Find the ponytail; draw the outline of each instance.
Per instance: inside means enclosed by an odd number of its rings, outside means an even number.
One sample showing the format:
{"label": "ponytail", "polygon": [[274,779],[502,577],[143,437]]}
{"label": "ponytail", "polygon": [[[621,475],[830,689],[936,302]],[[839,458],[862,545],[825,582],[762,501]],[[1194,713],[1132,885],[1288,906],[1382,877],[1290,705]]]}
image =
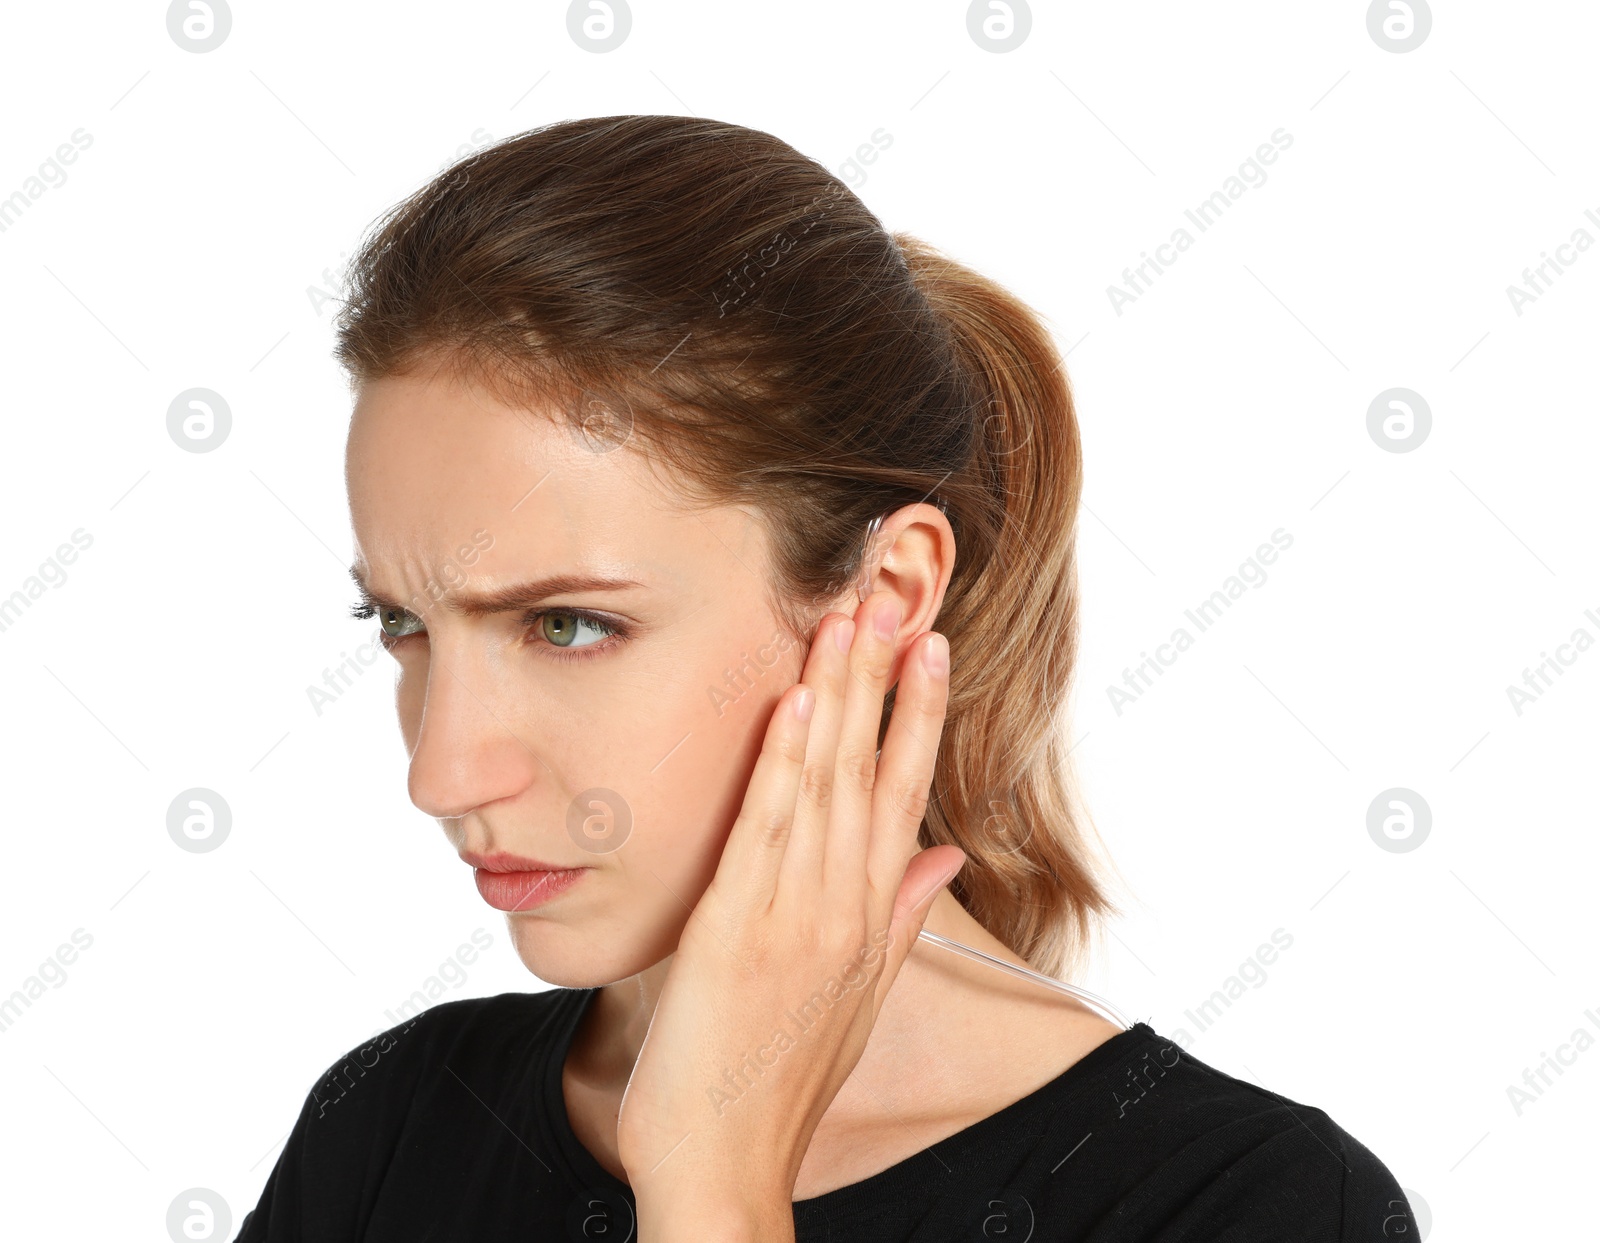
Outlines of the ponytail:
{"label": "ponytail", "polygon": [[1102,886],[1067,741],[1067,699],[1078,650],[1079,602],[1074,544],[1083,470],[1079,431],[1062,357],[1036,313],[1005,289],[906,233],[894,234],[917,288],[951,331],[956,361],[979,393],[977,442],[964,476],[945,488],[958,530],[967,532],[937,625],[952,646],[950,700],[921,845],[955,844],[970,860],[952,885],[952,893],[976,920],[1038,970],[1057,976],[1078,971],[1086,962],[1097,920],[1119,911]]}

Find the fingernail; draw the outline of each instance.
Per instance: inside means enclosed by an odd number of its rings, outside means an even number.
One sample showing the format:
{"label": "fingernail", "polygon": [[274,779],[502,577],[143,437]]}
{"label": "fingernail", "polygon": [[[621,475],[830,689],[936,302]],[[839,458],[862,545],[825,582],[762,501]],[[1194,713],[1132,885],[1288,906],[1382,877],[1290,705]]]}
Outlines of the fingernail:
{"label": "fingernail", "polygon": [[888,641],[893,638],[901,618],[901,609],[898,600],[890,599],[879,606],[873,618],[874,631],[881,640]]}
{"label": "fingernail", "polygon": [[949,647],[947,637],[940,633],[933,631],[931,639],[923,647],[923,662],[928,673],[941,678],[949,673]]}
{"label": "fingernail", "polygon": [[811,718],[815,703],[815,693],[809,688],[805,688],[796,695],[792,705],[796,718],[802,722],[806,722]]}
{"label": "fingernail", "polygon": [[841,652],[848,654],[855,630],[855,622],[851,619],[847,619],[835,626],[834,632],[837,645]]}
{"label": "fingernail", "polygon": [[[929,902],[950,885],[962,869],[958,867],[945,878],[925,893],[912,909],[916,909]],[[966,865],[964,860],[962,866]]]}

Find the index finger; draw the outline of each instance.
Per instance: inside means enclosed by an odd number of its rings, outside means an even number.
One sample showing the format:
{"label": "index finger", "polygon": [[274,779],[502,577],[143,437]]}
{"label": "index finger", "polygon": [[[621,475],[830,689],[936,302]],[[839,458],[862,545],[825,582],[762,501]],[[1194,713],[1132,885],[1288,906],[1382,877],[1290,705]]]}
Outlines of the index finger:
{"label": "index finger", "polygon": [[903,617],[904,603],[892,592],[882,591],[871,594],[857,609],[856,628],[845,671],[843,701],[834,753],[830,758],[834,777],[823,858],[822,881],[824,892],[859,913],[870,899],[868,865],[871,841],[875,832],[872,797],[878,781],[877,741],[896,655],[896,640]]}
{"label": "index finger", "polygon": [[743,911],[764,911],[771,901],[788,847],[816,700],[815,690],[801,681],[783,692],[774,710],[739,813],[726,840],[714,879]]}

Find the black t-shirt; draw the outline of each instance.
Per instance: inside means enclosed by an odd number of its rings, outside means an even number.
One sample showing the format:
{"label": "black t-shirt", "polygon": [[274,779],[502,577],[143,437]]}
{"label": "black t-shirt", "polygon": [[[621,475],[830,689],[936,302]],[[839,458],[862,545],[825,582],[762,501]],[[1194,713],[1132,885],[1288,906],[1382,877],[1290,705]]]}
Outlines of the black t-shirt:
{"label": "black t-shirt", "polygon": [[[1235,1079],[1191,1056],[1141,1022],[1104,1042],[1044,1086],[968,1127],[862,1181],[794,1203],[796,1243],[985,1240],[1009,1243],[1350,1243],[1417,1237],[1400,1187],[1383,1163],[1321,1111]],[[438,1004],[341,1057],[313,1087],[255,1208],[243,1221],[237,1243],[498,1243],[502,1240],[625,1243],[636,1237],[631,1189],[600,1166],[571,1131],[561,1087],[562,1064],[581,1015],[596,990],[559,988]]]}

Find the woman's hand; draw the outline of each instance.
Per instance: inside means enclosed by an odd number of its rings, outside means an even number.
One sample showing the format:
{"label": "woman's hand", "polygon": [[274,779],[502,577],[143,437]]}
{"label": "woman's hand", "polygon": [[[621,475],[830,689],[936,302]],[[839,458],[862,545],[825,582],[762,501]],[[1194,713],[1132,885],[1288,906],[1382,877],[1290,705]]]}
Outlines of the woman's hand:
{"label": "woman's hand", "polygon": [[741,1237],[740,1221],[769,1230],[758,1237],[792,1238],[792,1192],[812,1134],[866,1046],[879,1010],[938,893],[966,861],[957,846],[916,848],[946,712],[949,644],[937,632],[920,635],[908,648],[880,758],[874,756],[902,608],[896,595],[882,591],[866,599],[853,619],[830,613],[820,622],[800,681],[781,696],[717,871],[685,928],[620,1108],[618,1151],[639,1205],[642,1243],[678,1237]]}

